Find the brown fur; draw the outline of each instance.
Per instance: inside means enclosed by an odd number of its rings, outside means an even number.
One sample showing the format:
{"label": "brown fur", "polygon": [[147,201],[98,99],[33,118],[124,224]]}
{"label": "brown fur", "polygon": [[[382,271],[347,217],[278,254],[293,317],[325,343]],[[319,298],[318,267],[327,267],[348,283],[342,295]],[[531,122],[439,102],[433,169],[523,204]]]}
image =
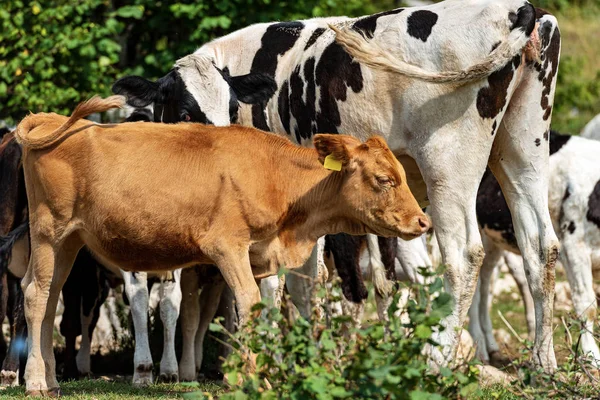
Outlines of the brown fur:
{"label": "brown fur", "polygon": [[[26,309],[33,345],[27,368],[28,391],[49,390],[57,383],[43,380],[41,360],[50,357],[51,349],[41,348],[37,332],[50,330],[52,323],[41,322],[47,306],[51,310],[77,251],[86,244],[103,263],[129,270],[169,270],[203,263],[216,265],[234,293],[241,323],[249,316],[250,306],[261,298],[254,279],[274,274],[282,266],[295,269],[307,260],[318,237],[328,233],[345,232],[353,234],[373,233],[384,236],[415,237],[427,231],[429,223],[406,184],[405,173],[382,139],[375,137],[363,143],[346,135],[315,135],[316,150],[295,146],[287,139],[251,128],[238,126],[218,127],[190,124],[170,125],[140,122],[115,125],[100,125],[76,119],[121,104],[122,99],[111,97],[104,100],[96,98],[80,105],[70,118],[49,114],[30,115],[17,127],[17,136],[24,148],[24,170],[29,202],[32,256],[28,273],[24,279]],[[329,154],[334,154],[345,164],[341,172],[326,171],[319,161]],[[50,300],[44,294],[49,288]]]}

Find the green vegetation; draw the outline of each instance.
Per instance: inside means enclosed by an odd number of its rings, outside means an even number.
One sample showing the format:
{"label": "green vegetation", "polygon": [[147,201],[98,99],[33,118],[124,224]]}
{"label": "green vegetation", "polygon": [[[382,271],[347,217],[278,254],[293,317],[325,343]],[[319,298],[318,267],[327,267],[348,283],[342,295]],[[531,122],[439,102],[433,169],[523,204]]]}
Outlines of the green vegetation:
{"label": "green vegetation", "polygon": [[[359,330],[347,326],[348,318],[333,316],[327,306],[340,298],[339,289],[335,288],[332,295],[326,295],[325,289],[320,289],[316,299],[323,299],[325,318],[320,317],[316,307],[311,321],[300,318],[290,322],[276,309],[267,309],[263,303],[255,306],[254,311],[266,314],[264,318],[253,318],[245,330],[232,336],[234,350],[223,367],[229,382],[235,383],[242,377],[243,384],[220,396],[221,399],[273,399],[280,398],[329,400],[338,398],[351,399],[363,398],[374,399],[433,399],[467,397],[478,393],[477,369],[474,365],[466,363],[452,369],[443,366],[438,372],[429,367],[424,349],[438,346],[433,337],[434,332],[444,330],[439,321],[452,312],[450,296],[442,291],[442,280],[436,277],[431,284],[412,288],[414,294],[404,310],[409,317],[405,323],[393,315],[397,309],[397,296],[390,309],[390,323],[376,321]],[[255,371],[248,368],[246,348],[257,354]],[[213,330],[221,331],[220,325],[213,324]]]}
{"label": "green vegetation", "polygon": [[[144,388],[133,388],[130,382],[125,380],[113,381],[107,381],[103,379],[86,379],[86,380],[66,382],[61,384],[62,395],[61,399],[68,400],[87,400],[91,399],[100,400],[135,400],[158,399],[164,400],[181,398],[186,393],[201,390],[209,391],[217,395],[222,392],[222,388],[214,383],[200,384],[196,383],[184,384],[159,384]],[[26,399],[25,388],[23,386],[15,388],[8,388],[0,391],[0,400]]]}

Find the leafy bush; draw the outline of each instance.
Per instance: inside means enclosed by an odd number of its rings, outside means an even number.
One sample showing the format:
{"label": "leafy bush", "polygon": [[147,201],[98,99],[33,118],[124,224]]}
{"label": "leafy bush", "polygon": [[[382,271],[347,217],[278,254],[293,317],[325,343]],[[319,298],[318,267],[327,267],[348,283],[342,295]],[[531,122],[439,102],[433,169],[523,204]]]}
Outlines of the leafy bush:
{"label": "leafy bush", "polygon": [[177,1],[135,0],[126,1],[108,0],[37,0],[32,2],[21,0],[4,0],[0,9],[0,120],[7,119],[10,124],[21,118],[28,112],[52,111],[67,114],[78,102],[95,94],[108,95],[113,81],[126,74],[135,74],[153,78],[164,75],[171,67],[176,59],[192,52],[209,40],[254,23],[329,15],[357,15],[374,11],[370,4],[366,5],[361,0],[308,0],[272,2],[268,0],[232,0],[228,1],[196,0]]}
{"label": "leafy bush", "polygon": [[[302,399],[306,398],[325,399],[347,398],[394,399],[430,399],[455,398],[473,394],[478,391],[476,366],[466,364],[453,369],[443,367],[437,372],[430,368],[423,350],[428,346],[438,346],[432,338],[433,332],[444,330],[439,321],[451,312],[450,295],[441,292],[443,282],[438,277],[429,286],[414,287],[414,295],[405,309],[411,320],[403,324],[400,319],[392,316],[389,324],[374,322],[363,328],[346,331],[348,319],[344,317],[334,317],[326,307],[325,318],[318,319],[316,310],[311,321],[299,318],[292,322],[288,320],[276,309],[267,309],[263,303],[256,305],[253,311],[264,313],[265,317],[252,319],[243,331],[232,336],[232,342],[235,349],[225,363],[224,368],[229,382],[237,382],[239,376],[244,379],[242,385],[219,397],[223,399],[270,399],[281,398]],[[249,370],[245,348],[257,354],[255,371]],[[339,299],[339,294],[334,292],[324,304]],[[221,331],[221,327],[213,323],[212,330]],[[390,307],[390,316],[395,313],[397,306]],[[323,289],[319,296],[324,297]]]}

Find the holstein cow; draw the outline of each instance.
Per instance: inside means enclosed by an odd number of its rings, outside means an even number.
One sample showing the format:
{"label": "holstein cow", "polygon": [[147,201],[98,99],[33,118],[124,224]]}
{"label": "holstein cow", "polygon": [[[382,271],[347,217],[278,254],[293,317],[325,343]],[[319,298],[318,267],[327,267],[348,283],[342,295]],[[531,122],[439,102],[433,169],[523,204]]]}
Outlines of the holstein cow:
{"label": "holstein cow", "polygon": [[[166,271],[199,264],[215,264],[233,291],[241,325],[249,319],[251,306],[261,299],[255,279],[276,274],[281,265],[292,268],[302,265],[309,256],[319,236],[342,231],[353,234],[374,234],[415,238],[430,228],[429,218],[422,212],[407,185],[404,170],[381,138],[375,136],[362,143],[358,139],[343,135],[315,135],[315,150],[296,146],[284,138],[254,129],[237,126],[220,128],[196,124],[167,125],[142,122],[102,125],[79,120],[91,113],[105,111],[125,104],[122,95],[104,99],[94,98],[78,106],[70,118],[52,114],[37,114],[26,117],[17,127],[16,135],[23,148],[23,165],[29,205],[31,261],[23,282],[30,348],[25,377],[29,395],[58,394],[51,335],[58,294],[81,247],[85,244],[105,264],[132,270]],[[148,154],[161,155],[160,163]]]}
{"label": "holstein cow", "polygon": [[[558,255],[558,244],[547,209],[547,142],[560,50],[560,34],[555,17],[522,0],[448,0],[433,5],[398,9],[354,19],[343,17],[253,25],[201,46],[195,53],[180,59],[166,76],[153,83],[139,77],[126,77],[114,84],[113,91],[127,95],[130,105],[142,106],[152,103],[162,111],[154,117],[166,122],[197,121],[226,125],[232,121],[287,135],[298,143],[308,144],[317,132],[351,132],[362,140],[375,131],[381,133],[406,168],[409,184],[419,201],[429,200],[446,269],[446,285],[456,304],[452,315],[444,322],[448,328],[437,338],[449,353],[456,338],[454,328],[463,324],[471,301],[484,254],[475,213],[476,192],[487,164],[499,179],[515,218],[516,238],[522,248],[535,303],[537,320],[534,359],[549,372],[556,366],[551,331],[555,263]],[[236,78],[264,74],[277,80],[277,92],[266,104],[240,105],[234,95]],[[437,354],[439,362],[446,358],[446,354]]]}
{"label": "holstein cow", "polygon": [[[594,324],[597,320],[597,301],[593,286],[592,270],[600,270],[600,161],[597,156],[600,152],[600,145],[597,141],[550,132],[549,207],[553,225],[562,244],[561,259],[570,285],[575,312],[581,320],[584,327],[581,336],[581,351],[588,356],[596,367],[600,367],[600,352],[593,335]],[[486,241],[486,254],[480,277],[480,301],[477,309],[470,313],[473,321],[471,332],[478,346],[478,356],[485,361],[492,359],[499,349],[493,335],[489,311],[489,294],[490,278],[496,265],[502,262],[503,249],[520,255],[520,246],[515,237],[509,209],[498,184],[492,175],[488,173],[484,176],[477,199],[477,213],[483,231],[489,240]],[[513,269],[520,270],[518,262],[511,261]],[[528,291],[522,285],[521,291]]]}

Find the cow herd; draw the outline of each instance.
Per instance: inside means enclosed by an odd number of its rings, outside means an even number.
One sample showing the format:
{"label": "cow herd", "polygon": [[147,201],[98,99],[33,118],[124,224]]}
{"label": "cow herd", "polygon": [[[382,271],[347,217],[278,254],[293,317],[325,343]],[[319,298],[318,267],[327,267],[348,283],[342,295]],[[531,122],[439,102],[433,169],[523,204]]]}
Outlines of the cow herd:
{"label": "cow herd", "polygon": [[[560,34],[555,17],[523,0],[448,0],[429,6],[398,9],[358,18],[336,17],[252,25],[208,43],[177,61],[167,75],[155,81],[128,75],[113,85],[114,97],[91,99],[77,106],[70,117],[48,114],[31,114],[3,138],[0,148],[1,246],[3,313],[9,313],[13,337],[0,375],[4,385],[18,385],[18,346],[27,334],[28,358],[24,378],[30,395],[59,394],[52,343],[55,309],[62,288],[65,305],[66,369],[71,376],[90,373],[89,339],[106,293],[106,273],[123,280],[135,326],[134,385],[153,383],[147,328],[148,277],[160,279],[160,314],[165,332],[159,378],[169,381],[194,380],[202,362],[202,341],[226,286],[232,291],[240,325],[252,317],[251,306],[263,297],[278,299],[285,286],[301,314],[306,315],[310,303],[308,281],[290,273],[285,282],[276,275],[280,268],[297,268],[317,280],[322,264],[338,271],[347,300],[360,304],[367,296],[360,253],[366,253],[381,318],[385,318],[391,279],[423,280],[416,267],[433,265],[420,236],[434,230],[441,260],[446,265],[445,284],[455,307],[434,339],[442,345],[430,353],[434,365],[451,361],[459,329],[468,318],[480,359],[492,363],[499,353],[489,317],[489,286],[494,269],[506,260],[524,292],[534,344],[534,363],[551,373],[556,367],[552,335],[555,266],[560,253],[572,289],[575,310],[588,330],[582,337],[582,350],[598,364],[600,353],[592,335],[597,310],[591,275],[600,258],[600,169],[596,158],[600,143],[549,131],[560,52]],[[124,124],[96,124],[82,118],[127,104],[133,111]],[[184,349],[179,365],[175,353],[175,327],[180,317]],[[81,332],[83,340],[75,358],[75,336]],[[91,282],[95,290],[82,290],[82,281]]]}

